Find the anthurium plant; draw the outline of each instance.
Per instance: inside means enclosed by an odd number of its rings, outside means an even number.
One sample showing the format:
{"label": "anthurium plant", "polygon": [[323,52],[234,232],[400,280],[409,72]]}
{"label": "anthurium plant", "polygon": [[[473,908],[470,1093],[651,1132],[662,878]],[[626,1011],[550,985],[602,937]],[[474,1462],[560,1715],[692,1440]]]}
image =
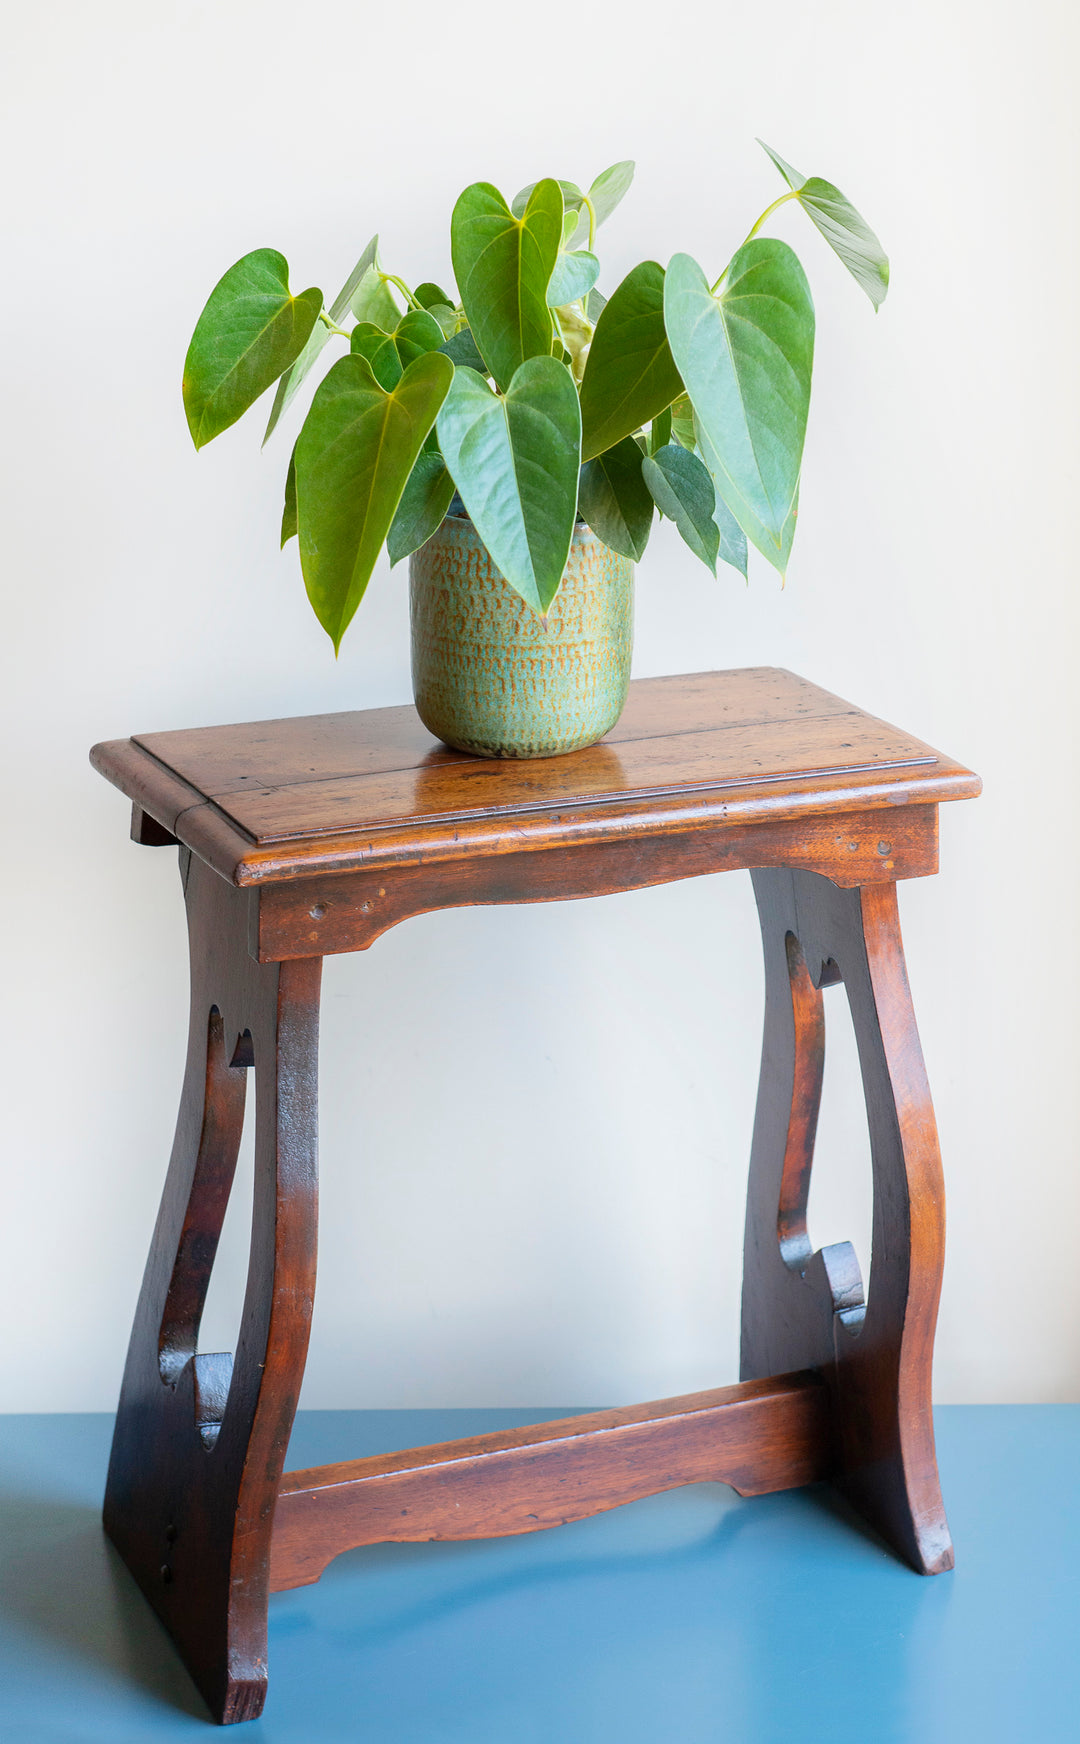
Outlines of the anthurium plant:
{"label": "anthurium plant", "polygon": [[720,560],[746,575],[748,541],[783,575],[792,549],[811,386],[815,317],[804,269],[788,243],[758,234],[772,213],[788,202],[799,204],[877,308],[887,293],[889,264],[877,237],[841,192],[819,176],[805,178],[766,146],[786,185],[720,272],[707,271],[688,253],[635,266],[605,298],[596,235],[630,187],[634,165],[624,161],[603,172],[588,189],[549,177],[525,188],[509,203],[490,183],[473,183],[456,201],[449,230],[455,290],[428,281],[413,287],[383,268],[374,236],[329,309],[319,288],[291,293],[287,261],[271,248],[248,253],[220,278],[199,319],[186,358],[182,396],[196,449],[230,427],[276,381],[265,442],[329,344],[347,345],[319,383],[295,443],[286,480],[281,544],[297,534],[303,577],[312,606],[337,650],[385,545],[393,565],[426,543],[454,504],[468,514],[499,571],[535,612],[543,616],[560,586],[577,518],[622,556],[640,560],[658,510],[714,574]]}

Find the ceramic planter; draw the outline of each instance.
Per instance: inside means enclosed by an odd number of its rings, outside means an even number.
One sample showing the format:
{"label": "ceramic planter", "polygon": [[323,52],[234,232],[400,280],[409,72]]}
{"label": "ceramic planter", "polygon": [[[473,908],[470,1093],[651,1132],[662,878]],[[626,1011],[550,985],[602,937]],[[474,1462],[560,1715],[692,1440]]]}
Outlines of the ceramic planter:
{"label": "ceramic planter", "polygon": [[630,674],[633,624],[633,564],[607,547],[586,525],[577,524],[561,587],[543,620],[532,611],[496,570],[470,519],[450,516],[410,561],[413,686],[417,711],[427,728],[447,744],[486,757],[536,758],[562,754],[593,744],[615,725],[626,700]]}

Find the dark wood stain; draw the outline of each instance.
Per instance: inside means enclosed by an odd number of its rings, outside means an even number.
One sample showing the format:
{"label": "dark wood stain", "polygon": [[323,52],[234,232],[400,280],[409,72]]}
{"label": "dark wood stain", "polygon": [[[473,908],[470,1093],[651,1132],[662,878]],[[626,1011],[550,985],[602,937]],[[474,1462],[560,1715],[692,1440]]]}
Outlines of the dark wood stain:
{"label": "dark wood stain", "polygon": [[[890,1545],[921,1573],[950,1567],[952,1551],[938,1484],[930,1407],[930,1368],[943,1254],[943,1190],[936,1130],[905,972],[895,882],[937,870],[937,804],[980,791],[966,768],[790,673],[764,668],[638,682],[618,727],[593,749],[529,764],[486,762],[437,745],[408,707],[156,734],[94,747],[93,763],[132,800],[132,836],[145,845],[179,844],[191,945],[191,1034],[174,1149],[130,1344],[105,1500],[106,1529],[173,1638],[217,1720],[255,1717],[265,1700],[268,1592],[316,1579],[332,1557],[359,1544],[539,1531],[683,1482],[724,1481],[749,1496],[831,1475]],[[766,1023],[747,1202],[741,1383],[736,1387],[304,1472],[282,1472],[306,1354],[315,1280],[318,999],[322,956],[369,947],[388,927],[438,907],[576,899],[747,866],[753,871],[766,958]],[[874,1179],[872,1287],[867,1298],[849,1243],[813,1252],[805,1222],[824,1054],[824,987],[842,982],[852,1007],[870,1126]],[[236,1355],[198,1351],[199,1324],[235,1167],[248,1075],[255,1071],[256,1183],[248,1289]]]}

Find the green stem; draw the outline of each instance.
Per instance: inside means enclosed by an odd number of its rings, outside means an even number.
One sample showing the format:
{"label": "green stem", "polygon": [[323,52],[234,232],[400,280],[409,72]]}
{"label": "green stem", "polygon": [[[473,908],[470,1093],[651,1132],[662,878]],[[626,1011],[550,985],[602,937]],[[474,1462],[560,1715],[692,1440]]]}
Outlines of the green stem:
{"label": "green stem", "polygon": [[[754,238],[770,215],[787,201],[798,198],[799,190],[792,190],[782,195],[766,208],[751,229],[740,246],[745,247],[748,242]],[[715,295],[727,273],[730,265],[730,261],[711,289],[711,294]]]}
{"label": "green stem", "polygon": [[596,219],[595,208],[586,193],[583,197],[583,203],[587,209],[589,216],[588,251],[593,252],[596,227]]}
{"label": "green stem", "polygon": [[380,272],[379,276],[382,282],[392,284],[397,287],[405,298],[411,309],[419,310],[423,307],[401,278],[394,275]]}
{"label": "green stem", "polygon": [[349,332],[336,325],[325,311],[321,311],[319,318],[329,330],[332,333],[347,338],[351,337]]}

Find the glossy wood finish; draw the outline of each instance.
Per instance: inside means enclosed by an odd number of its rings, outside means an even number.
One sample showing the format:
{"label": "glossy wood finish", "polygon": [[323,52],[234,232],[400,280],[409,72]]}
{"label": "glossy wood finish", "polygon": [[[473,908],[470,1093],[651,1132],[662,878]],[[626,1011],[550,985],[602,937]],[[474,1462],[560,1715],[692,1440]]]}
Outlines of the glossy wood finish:
{"label": "glossy wood finish", "polygon": [[[820,1371],[833,1391],[840,1476],[860,1512],[923,1574],[951,1568],[953,1553],[937,1477],[931,1408],[931,1359],[944,1253],[944,1191],[935,1120],[905,971],[894,884],[843,891],[814,874],[772,869],[753,873],[766,954],[766,1014],[760,1088],[752,1151],[745,1241],[741,1372],[745,1380],[798,1366]],[[824,1060],[823,985],[838,982],[846,988],[859,1050],[870,1134],[874,1189],[871,1279],[867,1301],[854,1251],[846,1242],[812,1252],[806,1225],[806,1208]]]}
{"label": "glossy wood finish", "polygon": [[833,1460],[827,1393],[817,1375],[807,1372],[437,1445],[286,1474],[278,1499],[272,1546],[271,1587],[275,1591],[316,1581],[330,1560],[345,1550],[367,1544],[495,1537],[539,1531],[687,1483],[724,1482],[748,1497],[799,1486],[831,1475]]}
{"label": "glossy wood finish", "polygon": [[[131,1340],[117,1419],[105,1504],[105,1528],[175,1641],[211,1712],[222,1722],[252,1717],[262,1710],[267,1673],[266,1611],[273,1512],[304,1366],[315,1280],[318,997],[321,959],[259,967],[246,952],[245,897],[184,850],[182,856],[191,944],[191,1013],[188,1058],[173,1153]],[[250,1268],[237,1355],[197,1354],[198,1326],[234,1171],[242,1127],[246,1079],[251,1064],[256,1076],[256,1172]]]}
{"label": "glossy wood finish", "polygon": [[[94,748],[93,763],[132,799],[134,839],[149,845],[180,842],[191,938],[192,1008],[188,1065],[172,1162],[132,1338],[109,1479],[105,1521],[114,1541],[172,1634],[216,1717],[227,1722],[259,1713],[265,1688],[268,1590],[314,1580],[332,1557],[358,1543],[530,1532],[678,1484],[714,1478],[752,1494],[834,1473],[887,1541],[925,1573],[948,1567],[952,1555],[938,1488],[930,1413],[930,1364],[943,1243],[940,1161],[896,921],[895,881],[937,870],[937,803],[977,793],[979,780],[959,764],[787,672],[757,670],[638,682],[618,727],[591,750],[522,765],[469,758],[433,742],[409,708],[143,736]],[[766,948],[767,1014],[746,1228],[741,1386],[338,1467],[281,1475],[305,1357],[314,1283],[317,1008],[322,955],[368,947],[391,925],[435,907],[580,898],[738,867],[753,867]],[[876,1195],[869,1307],[849,1244],[813,1253],[805,1222],[824,1050],[823,987],[843,979],[853,1009],[870,1122]],[[248,1289],[237,1355],[198,1352],[198,1326],[240,1142],[246,1076],[254,1066],[257,1092],[256,1191]]]}
{"label": "glossy wood finish", "polygon": [[[647,840],[669,833],[697,834],[841,814],[880,812],[974,795],[980,783],[965,767],[790,673],[766,668],[636,681],[619,725],[600,744],[569,756],[516,764],[469,757],[438,745],[408,708],[141,736],[94,747],[94,765],[160,824],[236,885],[266,885],[333,873],[397,871],[407,866],[475,865],[480,859]],[[851,879],[841,842],[828,873]],[[890,842],[893,825],[882,823],[880,839]]]}

